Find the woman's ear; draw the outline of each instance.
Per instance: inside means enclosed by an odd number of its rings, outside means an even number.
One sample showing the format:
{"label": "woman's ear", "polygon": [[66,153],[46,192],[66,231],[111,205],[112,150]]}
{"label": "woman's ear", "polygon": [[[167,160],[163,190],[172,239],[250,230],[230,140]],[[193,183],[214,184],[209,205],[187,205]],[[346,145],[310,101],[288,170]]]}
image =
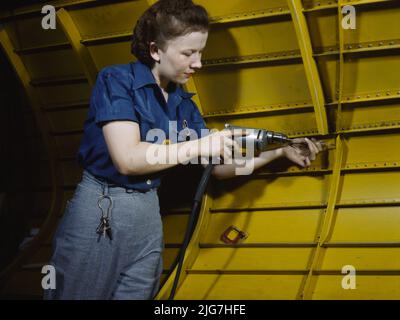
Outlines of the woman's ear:
{"label": "woman's ear", "polygon": [[155,42],[150,42],[150,47],[149,49],[151,57],[157,62],[161,61],[160,60],[159,49]]}

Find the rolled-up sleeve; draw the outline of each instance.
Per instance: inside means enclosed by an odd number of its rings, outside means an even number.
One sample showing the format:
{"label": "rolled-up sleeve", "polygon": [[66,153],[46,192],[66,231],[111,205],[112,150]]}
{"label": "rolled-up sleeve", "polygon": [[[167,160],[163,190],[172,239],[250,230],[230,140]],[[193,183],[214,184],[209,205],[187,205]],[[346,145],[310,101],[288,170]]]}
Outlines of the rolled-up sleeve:
{"label": "rolled-up sleeve", "polygon": [[94,99],[93,103],[96,109],[95,122],[99,124],[104,124],[105,122],[119,120],[128,120],[138,122],[135,112],[135,102],[132,94],[129,75],[127,72],[124,72],[117,69],[105,68],[98,75],[92,99]]}

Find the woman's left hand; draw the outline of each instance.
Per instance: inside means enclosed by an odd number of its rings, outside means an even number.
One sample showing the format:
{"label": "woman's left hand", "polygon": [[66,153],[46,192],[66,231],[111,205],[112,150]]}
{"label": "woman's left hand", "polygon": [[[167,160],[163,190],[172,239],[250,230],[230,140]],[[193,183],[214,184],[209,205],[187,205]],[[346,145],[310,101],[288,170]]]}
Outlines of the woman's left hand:
{"label": "woman's left hand", "polygon": [[295,163],[303,167],[307,167],[311,165],[311,161],[315,160],[317,154],[321,151],[323,147],[321,142],[314,139],[311,140],[307,138],[298,138],[293,140],[293,145],[282,148],[283,155],[290,160]]}

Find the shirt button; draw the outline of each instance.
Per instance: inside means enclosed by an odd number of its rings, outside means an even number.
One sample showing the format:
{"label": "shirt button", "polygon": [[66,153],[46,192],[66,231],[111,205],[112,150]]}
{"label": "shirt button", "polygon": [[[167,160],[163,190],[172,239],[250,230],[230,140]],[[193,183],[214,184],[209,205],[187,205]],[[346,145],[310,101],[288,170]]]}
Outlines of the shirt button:
{"label": "shirt button", "polygon": [[146,182],[147,185],[151,185],[152,182],[149,178]]}

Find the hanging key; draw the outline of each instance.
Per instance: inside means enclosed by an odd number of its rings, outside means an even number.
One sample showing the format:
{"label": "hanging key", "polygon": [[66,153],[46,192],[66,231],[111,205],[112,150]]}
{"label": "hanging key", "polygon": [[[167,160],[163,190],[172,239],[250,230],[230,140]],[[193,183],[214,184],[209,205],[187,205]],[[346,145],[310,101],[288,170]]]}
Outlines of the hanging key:
{"label": "hanging key", "polygon": [[[112,241],[112,235],[110,223],[109,221],[111,217],[111,211],[112,205],[113,203],[111,198],[107,195],[104,195],[98,199],[98,205],[101,211],[100,223],[97,228],[96,231],[99,235],[103,235],[103,237],[104,237],[108,236]],[[102,200],[105,200],[103,199],[108,199],[109,201],[109,205],[107,209],[107,213],[105,215],[103,207],[101,205]]]}
{"label": "hanging key", "polygon": [[111,226],[110,226],[108,218],[105,218],[104,224],[103,229],[104,227],[103,234],[104,238],[107,235],[111,241],[112,239],[112,237]]}

